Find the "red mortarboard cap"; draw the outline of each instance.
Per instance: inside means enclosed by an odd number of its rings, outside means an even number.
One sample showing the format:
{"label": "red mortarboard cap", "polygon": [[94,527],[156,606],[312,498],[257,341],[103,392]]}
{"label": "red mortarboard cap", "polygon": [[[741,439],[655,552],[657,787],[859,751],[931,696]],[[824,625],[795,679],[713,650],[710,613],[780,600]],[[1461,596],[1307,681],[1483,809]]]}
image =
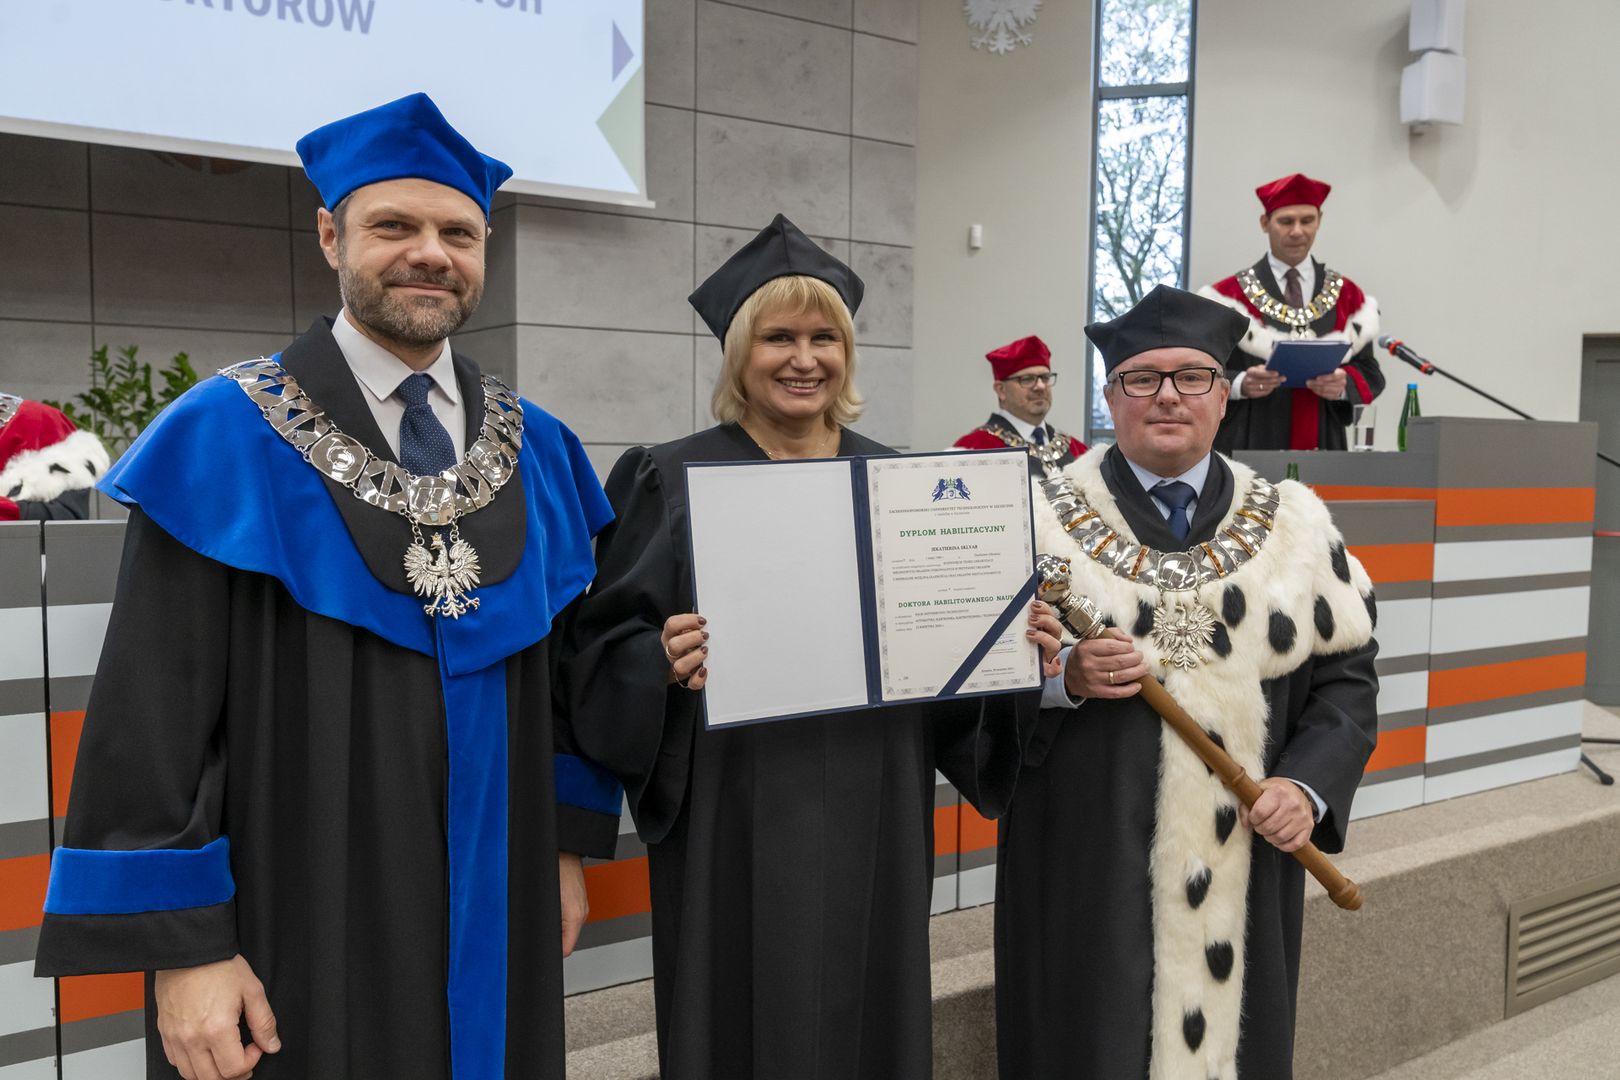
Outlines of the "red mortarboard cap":
{"label": "red mortarboard cap", "polygon": [[1028,336],[987,353],[986,358],[992,366],[994,377],[998,382],[1025,368],[1036,366],[1049,366],[1050,350],[1038,336]]}
{"label": "red mortarboard cap", "polygon": [[1264,206],[1265,213],[1269,214],[1284,206],[1299,205],[1309,205],[1320,208],[1332,189],[1330,184],[1296,173],[1257,187],[1256,194]]}

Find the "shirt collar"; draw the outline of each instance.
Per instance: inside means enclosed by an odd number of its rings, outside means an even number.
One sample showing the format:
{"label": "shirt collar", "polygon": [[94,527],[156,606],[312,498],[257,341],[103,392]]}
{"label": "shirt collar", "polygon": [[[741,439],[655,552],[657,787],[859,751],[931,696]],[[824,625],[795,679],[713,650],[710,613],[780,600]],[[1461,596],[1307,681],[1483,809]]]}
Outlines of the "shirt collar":
{"label": "shirt collar", "polygon": [[[1033,433],[1038,425],[1031,424],[1013,415],[1006,410],[996,409],[996,414],[1006,420],[1023,439],[1028,442],[1033,440]],[[1038,426],[1044,427],[1044,423]]]}
{"label": "shirt collar", "polygon": [[1200,495],[1207,478],[1211,463],[1211,454],[1206,454],[1196,465],[1176,476],[1159,476],[1142,467],[1127,457],[1125,459],[1131,470],[1146,491],[1151,494],[1153,488],[1164,481],[1180,481],[1189,484],[1193,489],[1195,496]]}
{"label": "shirt collar", "polygon": [[1279,287],[1286,289],[1285,275],[1290,268],[1299,269],[1304,298],[1308,303],[1315,291],[1315,269],[1312,257],[1308,254],[1297,267],[1291,267],[1268,250],[1267,260]]}
{"label": "shirt collar", "polygon": [[[413,373],[412,369],[389,351],[359,331],[350,321],[344,308],[333,322],[332,334],[356,378],[377,401],[383,401],[392,396],[404,379]],[[425,371],[452,403],[460,403],[460,389],[455,374],[450,346],[447,338],[439,355]]]}

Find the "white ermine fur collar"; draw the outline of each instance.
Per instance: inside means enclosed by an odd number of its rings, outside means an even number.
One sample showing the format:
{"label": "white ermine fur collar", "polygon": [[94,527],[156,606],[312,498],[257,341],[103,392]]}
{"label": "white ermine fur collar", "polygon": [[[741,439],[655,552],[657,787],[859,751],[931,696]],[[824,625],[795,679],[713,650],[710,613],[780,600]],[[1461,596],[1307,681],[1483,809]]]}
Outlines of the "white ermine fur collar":
{"label": "white ermine fur collar", "polygon": [[[1284,480],[1273,528],[1256,556],[1227,576],[1200,588],[1196,597],[1220,619],[1213,647],[1201,665],[1185,671],[1163,665],[1147,628],[1159,599],[1155,589],[1132,582],[1099,565],[1075,545],[1036,486],[1035,522],[1038,550],[1069,560],[1074,592],[1089,597],[1135,640],[1136,646],[1173,695],[1256,780],[1263,778],[1268,708],[1261,681],[1290,674],[1311,656],[1336,653],[1364,645],[1372,637],[1371,580],[1344,544],[1325,507],[1309,488]],[[1251,832],[1234,826],[1237,800],[1167,726],[1161,733],[1160,774],[1150,861],[1155,963],[1150,1080],[1236,1080],[1236,1054],[1241,1017]],[[1124,536],[1132,535],[1100,473],[1104,453],[1093,451],[1064,469],[1088,506]],[[1235,481],[1231,509],[1240,507],[1256,475],[1249,467],[1227,460]]]}
{"label": "white ermine fur collar", "polygon": [[94,434],[80,429],[54,444],[16,454],[0,472],[0,495],[15,501],[23,500],[49,502],[68,492],[92,488],[109,466],[108,453]]}
{"label": "white ermine fur collar", "polygon": [[[1263,362],[1269,359],[1276,344],[1284,341],[1297,340],[1290,331],[1276,328],[1255,317],[1254,312],[1244,304],[1225,295],[1207,285],[1198,289],[1198,295],[1221,303],[1237,311],[1250,320],[1250,329],[1239,343],[1239,350]],[[1376,298],[1364,293],[1364,301],[1356,311],[1350,313],[1345,330],[1331,332],[1319,336],[1313,333],[1306,337],[1319,340],[1337,340],[1349,342],[1352,357],[1377,338],[1380,328],[1380,313]]]}

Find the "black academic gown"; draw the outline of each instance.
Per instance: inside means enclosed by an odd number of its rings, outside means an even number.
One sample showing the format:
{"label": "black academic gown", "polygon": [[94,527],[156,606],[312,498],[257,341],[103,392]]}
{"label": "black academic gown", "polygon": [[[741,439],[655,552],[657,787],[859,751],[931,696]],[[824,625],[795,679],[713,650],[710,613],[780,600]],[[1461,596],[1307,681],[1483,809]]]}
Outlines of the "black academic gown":
{"label": "black academic gown", "polygon": [[[215,906],[117,915],[45,915],[38,946],[37,974],[62,975],[185,967],[243,955],[264,984],[283,1046],[255,1069],[258,1078],[449,1078],[445,715],[436,660],[299,606],[279,581],[215,562],[182,544],[133,507],[112,611],[78,755],[63,845],[88,849],[195,848],[227,835],[237,895]],[[509,900],[506,1076],[561,1078],[565,1075],[557,849],[611,856],[618,820],[554,802],[553,754],[574,752],[565,722],[552,710],[554,651],[549,636],[505,661],[509,763]],[[389,450],[324,319],[284,351],[280,361],[337,425],[383,456]],[[462,532],[483,554],[487,585],[511,575],[524,545],[523,477],[515,476],[491,505],[461,521]],[[327,480],[354,543],[379,581],[407,592],[400,556],[410,539],[405,519],[370,507]],[[473,443],[482,415],[478,368],[459,354],[454,362]],[[147,975],[147,1076],[176,1077],[161,1048]],[[275,476],[242,476],[274,498]]]}
{"label": "black academic gown", "polygon": [[[1116,701],[1088,700],[1075,709],[1045,710],[1028,751],[1014,801],[1000,824],[995,934],[998,1055],[1001,1080],[1133,1080],[1148,1076],[1154,960],[1149,872],[1162,720],[1137,696]],[[1311,841],[1329,855],[1343,850],[1350,801],[1373,742],[1376,690],[1373,662],[1375,643],[1346,653],[1310,659],[1288,677],[1268,680],[1267,776],[1280,771],[1311,786],[1328,805]],[[1252,847],[1245,954],[1244,1015],[1237,1060],[1241,1080],[1288,1080],[1292,1076],[1293,1038],[1305,872],[1293,857],[1258,839]],[[1161,550],[1183,550],[1116,448],[1104,463],[1103,476],[1136,538]],[[1230,509],[1234,488],[1230,470],[1215,456],[1191,524],[1189,544],[1209,540]]]}
{"label": "black academic gown", "polygon": [[[1038,481],[1046,478],[1047,468],[1036,455],[1034,447],[1025,444],[1022,437],[1005,417],[998,412],[992,414],[980,428],[958,440],[956,446],[965,449],[999,449],[1003,447],[1023,446],[1029,454],[1028,465],[1031,479]],[[1042,425],[1049,445],[1061,439],[1062,451],[1052,461],[1052,468],[1059,469],[1074,461],[1079,453],[1083,453],[1085,449],[1077,440],[1048,423]]]}
{"label": "black academic gown", "polygon": [[[1006,804],[1019,766],[1017,712],[1032,730],[1038,698],[1034,693],[939,704],[895,706],[713,731],[703,730],[698,694],[670,684],[659,632],[667,616],[693,610],[683,461],[763,461],[767,457],[739,426],[727,423],[670,444],[626,452],[605,485],[618,517],[598,541],[598,576],[571,629],[566,676],[584,753],[618,772],[649,855],[658,1043],[664,1080],[894,1080],[931,1074],[931,1010],[928,924],[933,856],[934,769],[939,767],[982,812],[995,817]],[[839,451],[845,457],[893,452],[846,429]],[[791,619],[797,569],[784,566],[780,583],[780,619]]]}
{"label": "black academic gown", "polygon": [[86,490],[77,490],[64,493],[53,500],[17,500],[18,520],[83,520],[89,518],[89,502],[90,492]]}
{"label": "black academic gown", "polygon": [[[1262,398],[1231,397],[1214,443],[1214,450],[1229,455],[1241,449],[1269,450],[1288,449],[1290,440],[1292,408],[1290,388],[1283,387]],[[1318,402],[1318,449],[1345,450],[1348,446],[1346,431],[1352,420],[1352,406],[1361,402],[1359,389],[1351,379],[1345,400]],[[1386,380],[1370,341],[1345,362],[1365,379],[1374,399],[1384,390]],[[1272,272],[1269,259],[1263,257],[1252,267],[1269,294],[1281,301],[1285,295]],[[1241,349],[1235,349],[1225,363],[1229,379],[1262,361]],[[1312,329],[1319,337],[1336,331],[1337,310],[1330,310],[1312,324]],[[1323,281],[1327,269],[1321,261],[1313,259],[1317,283]],[[1287,331],[1286,323],[1264,317],[1263,322],[1274,329]]]}

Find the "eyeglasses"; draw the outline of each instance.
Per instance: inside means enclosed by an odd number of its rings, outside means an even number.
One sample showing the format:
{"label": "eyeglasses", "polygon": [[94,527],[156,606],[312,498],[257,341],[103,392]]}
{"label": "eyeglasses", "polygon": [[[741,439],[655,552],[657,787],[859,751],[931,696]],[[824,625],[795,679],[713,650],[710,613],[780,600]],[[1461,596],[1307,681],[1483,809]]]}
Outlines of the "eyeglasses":
{"label": "eyeglasses", "polygon": [[1131,370],[1114,376],[1125,395],[1135,397],[1154,397],[1158,395],[1166,378],[1172,379],[1178,393],[1188,396],[1200,396],[1210,392],[1220,371],[1216,368],[1202,367],[1190,367],[1167,372],[1150,369]]}
{"label": "eyeglasses", "polygon": [[1015,383],[1026,390],[1036,385],[1050,386],[1056,382],[1058,375],[1055,371],[1043,374],[1035,374],[1011,376],[1002,381]]}

